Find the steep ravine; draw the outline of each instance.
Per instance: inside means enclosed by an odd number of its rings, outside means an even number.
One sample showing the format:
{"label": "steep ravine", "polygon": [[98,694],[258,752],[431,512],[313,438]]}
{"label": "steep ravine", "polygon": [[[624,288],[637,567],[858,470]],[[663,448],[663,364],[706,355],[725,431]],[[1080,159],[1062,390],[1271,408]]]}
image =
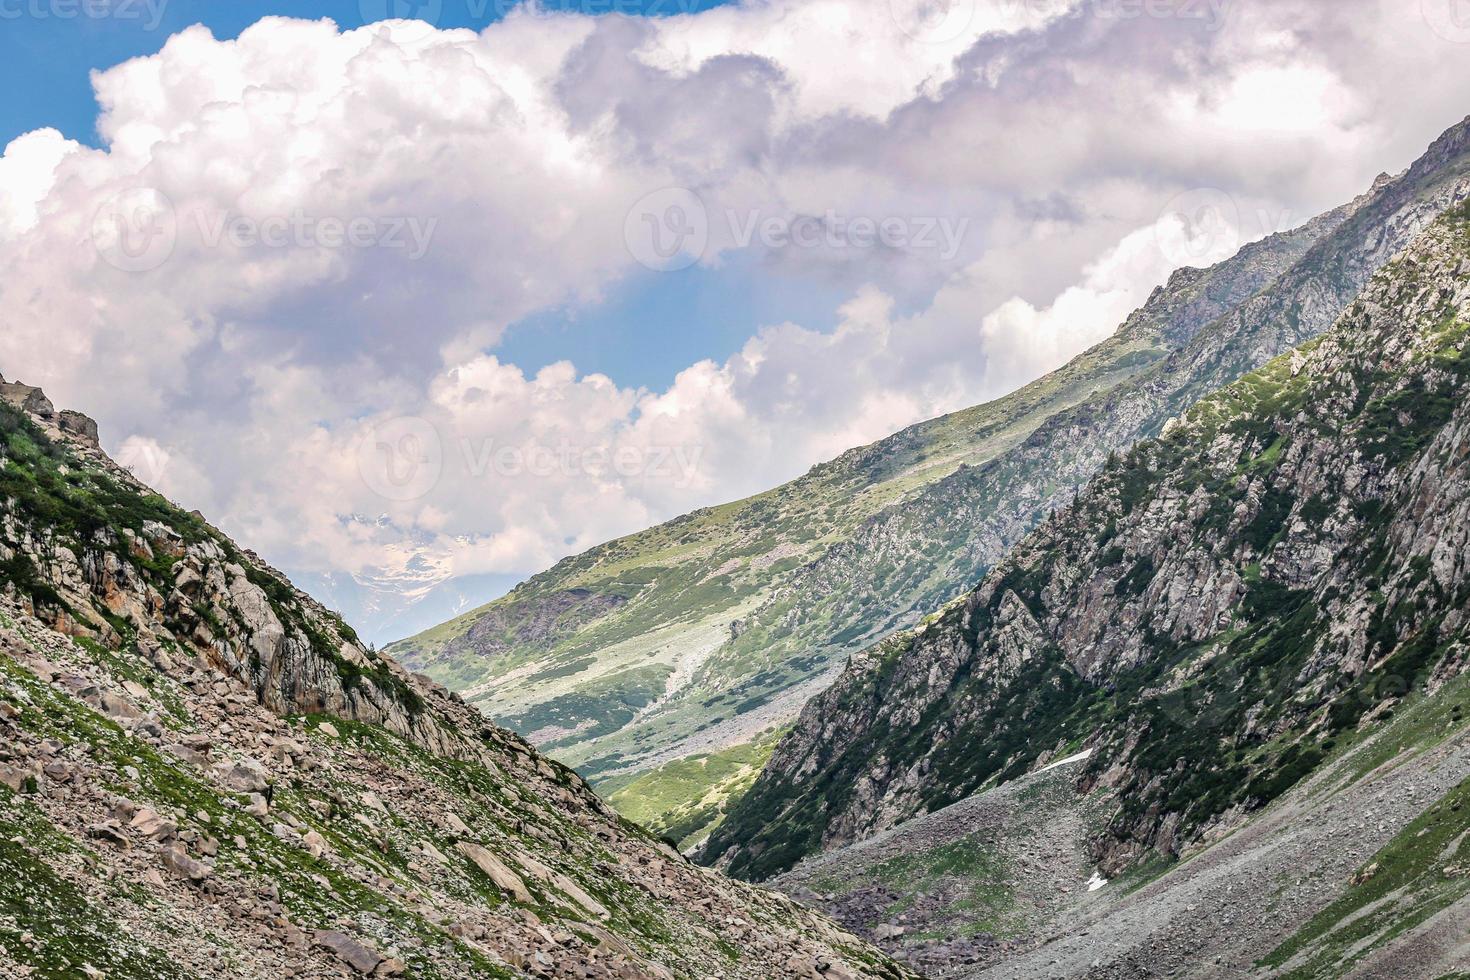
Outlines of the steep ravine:
{"label": "steep ravine", "polygon": [[[1063,504],[1116,453],[1153,434],[1196,400],[1327,327],[1376,270],[1466,190],[1467,124],[1448,131],[1404,176],[1380,179],[1366,195],[1291,232],[1265,239],[1209,270],[1181,270],[1106,342],[1062,369],[1006,398],[913,428],[816,469],[799,481],[748,501],[704,511],[567,560],[499,602],[393,649],[519,730],[614,793],[633,783],[635,775],[688,755],[719,752],[786,725],[852,654],[895,630],[911,626],[969,588],[1051,510]],[[664,797],[674,781],[655,773],[636,780]]]}
{"label": "steep ravine", "polygon": [[1051,516],[969,595],[919,630],[893,638],[854,658],[839,683],[809,705],[754,787],[714,836],[705,855],[743,876],[763,878],[818,850],[841,846],[1024,773],[1042,753],[1082,745],[1094,752],[1078,785],[1113,792],[1118,806],[1089,846],[1106,876],[1154,854],[1170,857],[1241,822],[1388,718],[1406,697],[1429,695],[1466,666],[1466,606],[1470,590],[1470,213],[1461,205],[1380,272],[1326,335],[1206,399],[1167,427],[1166,434],[1114,459],[1072,505]]}
{"label": "steep ravine", "polygon": [[[924,617],[966,590],[1051,511],[1064,503],[1115,454],[1160,431],[1164,423],[1213,391],[1328,328],[1371,276],[1449,206],[1470,194],[1470,122],[1447,131],[1403,176],[1380,179],[1370,193],[1325,219],[1322,233],[1298,260],[1256,294],[1223,309],[1218,317],[1172,334],[1171,353],[1136,376],[1052,416],[1018,447],[982,464],[965,467],[870,520],[816,561],[794,573],[771,598],[740,625],[739,636],[710,661],[702,689],[714,690],[741,665],[804,658],[828,664]],[[759,692],[739,685],[727,696],[745,699]]]}

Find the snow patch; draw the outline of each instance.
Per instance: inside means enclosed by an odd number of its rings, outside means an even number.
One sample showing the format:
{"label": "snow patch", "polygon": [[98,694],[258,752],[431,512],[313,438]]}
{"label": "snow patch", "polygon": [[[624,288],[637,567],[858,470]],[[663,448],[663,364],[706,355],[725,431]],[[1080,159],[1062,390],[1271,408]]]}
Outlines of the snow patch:
{"label": "snow patch", "polygon": [[1060,767],[1089,759],[1094,752],[1091,748],[1080,753],[1055,762],[1037,771],[1043,773]]}
{"label": "snow patch", "polygon": [[1102,877],[1099,872],[1095,872],[1087,884],[1087,888],[1088,892],[1095,892],[1108,884],[1109,880]]}

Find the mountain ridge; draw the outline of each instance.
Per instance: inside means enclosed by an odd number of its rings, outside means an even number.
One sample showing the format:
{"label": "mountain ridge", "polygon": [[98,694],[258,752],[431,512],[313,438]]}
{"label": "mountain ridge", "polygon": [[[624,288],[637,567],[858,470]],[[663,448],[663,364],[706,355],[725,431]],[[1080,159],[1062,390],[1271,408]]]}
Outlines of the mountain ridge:
{"label": "mountain ridge", "polygon": [[[1447,130],[1405,174],[1381,176],[1363,196],[1294,230],[1252,244],[1208,270],[1180,269],[1109,339],[1052,374],[997,401],[915,426],[814,468],[808,476],[755,499],[700,511],[565,561],[493,604],[389,649],[452,687],[618,796],[634,781],[660,795],[660,773],[667,766],[672,786],[681,757],[748,751],[750,745],[789,724],[805,701],[837,676],[843,657],[940,609],[1103,465],[1109,453],[1155,433],[1190,403],[1326,327],[1374,271],[1453,200],[1463,177],[1467,124]],[[679,824],[684,845],[695,843],[723,813],[723,800],[673,802],[685,815],[695,803],[710,822],[690,832],[688,820],[653,820],[662,833]],[[578,595],[604,607],[576,609]]]}
{"label": "mountain ridge", "polygon": [[[455,619],[431,634],[389,645],[388,650],[476,699],[485,690],[474,681],[500,662],[512,669],[518,661],[498,656],[569,645],[598,612],[570,623],[556,621],[578,599],[636,605],[649,583],[641,581],[619,582],[613,576],[630,563],[639,568],[638,551],[676,550],[660,544],[641,546],[643,539],[676,536],[699,542],[724,533],[730,513],[765,512],[791,523],[812,513],[803,498],[884,494],[877,509],[890,508],[931,481],[910,476],[914,468],[942,477],[978,452],[983,456],[1013,448],[1059,404],[1072,404],[1117,383],[1163,356],[1162,338],[1185,338],[1202,322],[1244,300],[1306,252],[1311,243],[1347,218],[1351,204],[1288,232],[1245,246],[1237,256],[1211,270],[1179,269],[1115,335],[1047,377],[998,400],[918,424],[868,446],[849,450],[830,462],[815,465],[805,476],[750,500],[699,510],[646,532],[626,537],[565,561],[520,586],[509,595]],[[792,574],[800,548],[812,555],[812,538],[762,543],[751,564],[766,579]],[[454,666],[456,634],[465,639],[478,624],[486,645],[469,655],[483,655],[471,674],[459,674]],[[727,564],[740,545],[767,532],[756,522],[742,539],[738,528],[707,562],[706,577]],[[729,641],[732,619],[722,614],[738,607],[739,592],[714,596],[711,606],[721,613],[711,630],[717,643]],[[517,617],[539,622],[545,617],[534,608],[541,601],[549,603],[550,621],[519,636]],[[666,630],[674,620],[668,616],[641,625]],[[494,702],[483,702],[499,717],[515,717],[514,712],[494,711]],[[653,576],[683,568],[675,561]],[[485,687],[505,686],[504,677],[489,681]],[[530,723],[519,727],[535,732],[541,726]]]}
{"label": "mountain ridge", "polygon": [[735,806],[702,855],[741,875],[764,877],[809,854],[850,843],[1014,778],[1071,745],[1092,752],[1078,789],[1109,788],[1120,802],[1107,827],[1089,842],[1093,858],[1108,877],[1155,853],[1173,857],[1201,840],[1221,836],[1301,781],[1412,697],[1428,697],[1465,668],[1469,514],[1465,508],[1467,337],[1470,333],[1470,208],[1460,203],[1377,275],[1330,332],[1197,404],[1162,435],[1113,460],[1072,505],[1052,515],[968,596],[918,630],[892,638],[854,658],[840,682],[809,704],[750,792]]}
{"label": "mountain ridge", "polygon": [[0,974],[33,977],[120,976],[177,980],[202,976],[629,977],[899,978],[907,974],[872,948],[790,901],[695,868],[666,845],[616,815],[577,775],[491,723],[457,696],[359,643],[352,628],[196,514],[186,514],[121,468],[35,389],[4,388],[0,414]]}

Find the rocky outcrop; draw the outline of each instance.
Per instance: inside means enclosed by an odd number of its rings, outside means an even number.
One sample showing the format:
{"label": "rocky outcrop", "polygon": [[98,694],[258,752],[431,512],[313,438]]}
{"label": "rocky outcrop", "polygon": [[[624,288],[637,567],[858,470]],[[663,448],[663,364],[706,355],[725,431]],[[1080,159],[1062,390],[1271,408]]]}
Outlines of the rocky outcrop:
{"label": "rocky outcrop", "polygon": [[[787,723],[851,656],[896,630],[910,628],[971,587],[1052,510],[1063,505],[1116,453],[1151,435],[1200,398],[1327,328],[1373,273],[1466,190],[1466,124],[1447,132],[1405,175],[1380,178],[1361,198],[1288,232],[1254,243],[1211,269],[1180,269],[1110,339],[1051,375],[995,402],[924,423],[817,467],[799,481],[747,501],[695,514],[568,559],[490,606],[393,649],[509,723],[547,738],[545,748],[598,778],[748,741],[754,733]],[[543,620],[573,588],[623,603],[557,614],[557,631],[537,630],[534,643],[518,627]],[[647,676],[646,669],[640,638],[655,633],[673,671],[662,697],[649,701]],[[596,726],[564,723],[572,713],[598,719]]]}
{"label": "rocky outcrop", "polygon": [[1466,667],[1469,580],[1463,547],[1470,529],[1470,211],[1462,205],[1437,222],[1372,280],[1325,337],[1273,362],[1187,411],[1163,436],[1113,460],[1073,504],[1050,517],[973,591],[929,624],[855,656],[839,683],[808,707],[755,786],[716,833],[707,852],[740,874],[761,878],[810,853],[856,840],[1020,774],[1060,741],[1084,741],[1094,752],[1080,785],[1115,792],[1119,806],[1090,846],[1105,875],[1155,853],[1174,855],[1278,798],[1347,742],[1378,725],[1406,698],[1428,696]]}
{"label": "rocky outcrop", "polygon": [[0,375],[0,400],[18,410],[42,419],[51,420],[55,414],[54,406],[41,389],[18,382],[8,382]]}
{"label": "rocky outcrop", "polygon": [[1231,305],[1215,283],[1205,284],[1204,296],[1156,298],[1120,330],[1120,337],[1147,330],[1170,339],[1170,352],[1134,377],[1053,415],[1020,445],[979,466],[967,466],[875,516],[790,578],[740,628],[740,637],[707,663],[711,678],[729,671],[732,662],[799,657],[830,665],[899,629],[909,628],[968,589],[1054,509],[1062,506],[1117,453],[1161,432],[1168,421],[1208,394],[1328,328],[1374,273],[1446,210],[1470,195],[1470,119],[1444,134],[1403,176],[1379,179],[1363,198],[1327,216],[1307,235],[1310,245],[1273,281]]}
{"label": "rocky outcrop", "polygon": [[829,978],[907,975],[872,948],[784,898],[710,874],[613,814],[576,775],[490,723],[457,697],[359,642],[350,627],[199,517],[179,510],[108,460],[85,430],[20,392],[0,405],[0,841],[0,975],[13,976],[302,977]]}

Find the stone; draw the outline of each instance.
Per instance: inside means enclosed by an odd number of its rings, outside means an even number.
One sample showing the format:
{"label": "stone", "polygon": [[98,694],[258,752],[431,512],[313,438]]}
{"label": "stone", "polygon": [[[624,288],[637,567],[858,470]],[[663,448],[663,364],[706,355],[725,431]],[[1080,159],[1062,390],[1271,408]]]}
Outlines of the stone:
{"label": "stone", "polygon": [[583,911],[603,920],[610,918],[609,911],[566,875],[551,869],[527,855],[517,854],[512,858],[529,873],[569,897]]}
{"label": "stone", "polygon": [[241,794],[264,793],[269,785],[267,773],[263,766],[251,759],[241,762],[224,761],[215,765],[213,773],[218,782],[228,790]]}
{"label": "stone", "polygon": [[86,828],[87,837],[103,841],[124,850],[131,848],[130,842],[116,822],[106,820],[106,822],[90,824]]}
{"label": "stone", "polygon": [[111,692],[104,691],[98,695],[97,700],[99,710],[108,717],[115,720],[124,720],[140,718],[144,713],[128,700]]}
{"label": "stone", "polygon": [[326,840],[317,832],[313,830],[302,836],[302,843],[313,858],[319,860],[330,849]]}
{"label": "stone", "polygon": [[457,850],[472,861],[499,889],[512,897],[515,901],[528,904],[532,903],[532,897],[523,880],[486,848],[467,841],[461,841],[456,846]]}
{"label": "stone", "polygon": [[0,764],[0,783],[11,792],[19,794],[24,789],[28,773],[17,767],[6,764]]}
{"label": "stone", "polygon": [[339,732],[335,726],[328,722],[322,722],[318,727],[318,731],[325,736],[329,738],[335,739],[340,737]]}
{"label": "stone", "polygon": [[161,852],[160,860],[164,868],[176,877],[192,883],[201,883],[213,874],[213,869],[206,864],[191,857],[182,847],[176,845]]}
{"label": "stone", "polygon": [[166,819],[150,809],[140,809],[129,823],[130,828],[145,836],[160,840],[168,840],[175,836],[178,828],[174,822]]}
{"label": "stone", "polygon": [[313,938],[314,944],[329,951],[358,973],[366,975],[373,974],[383,962],[384,958],[368,947],[342,932],[334,930],[316,932]]}
{"label": "stone", "polygon": [[174,743],[164,746],[164,751],[178,759],[194,766],[202,768],[208,764],[208,758],[204,754],[186,745]]}
{"label": "stone", "polygon": [[57,416],[57,424],[61,430],[75,437],[80,441],[94,448],[100,448],[100,439],[98,425],[93,419],[79,412],[71,410],[62,410]]}

